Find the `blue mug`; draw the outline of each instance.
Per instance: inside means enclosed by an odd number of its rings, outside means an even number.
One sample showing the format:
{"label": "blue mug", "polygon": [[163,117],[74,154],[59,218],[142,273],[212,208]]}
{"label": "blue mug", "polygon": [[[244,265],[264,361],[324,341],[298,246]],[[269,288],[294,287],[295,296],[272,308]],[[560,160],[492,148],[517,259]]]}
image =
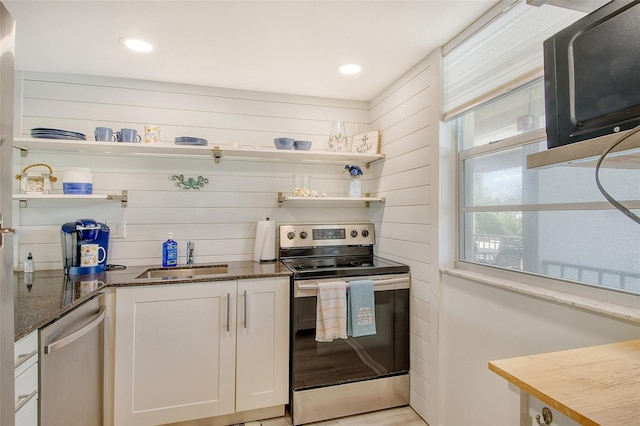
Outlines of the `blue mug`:
{"label": "blue mug", "polygon": [[103,127],[96,127],[94,131],[95,140],[98,141],[105,141],[109,142],[118,140],[116,135],[111,128]]}
{"label": "blue mug", "polygon": [[138,130],[126,128],[122,128],[120,132],[115,132],[118,142],[122,142],[137,143],[141,142],[141,136],[136,134]]}

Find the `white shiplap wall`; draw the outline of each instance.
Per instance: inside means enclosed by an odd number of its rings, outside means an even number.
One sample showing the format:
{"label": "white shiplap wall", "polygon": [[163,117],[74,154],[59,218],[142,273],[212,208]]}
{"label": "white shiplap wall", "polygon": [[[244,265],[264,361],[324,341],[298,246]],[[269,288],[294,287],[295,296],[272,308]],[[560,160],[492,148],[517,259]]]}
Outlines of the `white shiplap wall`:
{"label": "white shiplap wall", "polygon": [[372,192],[387,198],[385,205],[373,210],[372,220],[376,223],[378,234],[376,249],[378,255],[409,264],[412,275],[411,300],[411,338],[410,342],[411,360],[411,405],[429,424],[437,423],[437,314],[438,305],[437,296],[439,287],[437,226],[438,216],[438,164],[434,159],[438,159],[440,106],[440,52],[436,51],[422,61],[371,102],[371,127],[381,130],[382,151],[386,156],[386,160],[373,166],[376,178],[371,181]]}
{"label": "white shiplap wall", "polygon": [[[380,129],[384,160],[364,170],[363,191],[386,197],[386,204],[372,204],[370,209],[351,203],[277,205],[276,192],[290,192],[292,174],[312,174],[312,188],[330,195],[346,195],[347,185],[341,166],[247,160],[214,162],[209,159],[193,159],[49,153],[30,153],[25,159],[15,155],[14,170],[39,162],[49,163],[60,178],[66,167],[83,166],[92,168],[95,193],[129,191],[128,208],[121,208],[119,202],[30,202],[30,207],[19,210],[19,269],[28,252],[33,252],[39,269],[60,268],[59,228],[62,223],[84,217],[109,222],[127,222],[127,239],[112,239],[109,262],[133,265],[160,263],[162,241],[170,231],[180,243],[179,261],[184,263],[186,240],[196,241],[196,262],[252,259],[256,221],[269,217],[279,223],[375,221],[378,255],[409,264],[412,272],[411,311],[411,405],[428,421],[437,421],[437,404],[433,402],[437,383],[437,288],[438,279],[437,208],[438,168],[433,159],[438,157],[438,132],[440,97],[440,53],[436,52],[414,67],[370,103],[170,84],[166,83],[60,74],[26,73],[18,76],[22,118],[16,127],[21,135],[27,135],[32,127],[52,127],[79,131],[91,136],[95,126],[132,127],[142,132],[145,123],[160,124],[168,140],[184,135],[206,138],[211,143],[271,146],[273,137],[285,135],[313,141],[314,149],[326,149],[326,140],[332,120],[346,121],[349,133]],[[181,191],[170,178],[173,174],[208,177],[210,183],[199,191]],[[54,188],[61,189],[61,178]]]}
{"label": "white shiplap wall", "polygon": [[[224,159],[218,164],[207,158],[195,159],[70,153],[30,152],[27,157],[14,156],[15,172],[29,165],[42,162],[51,165],[59,179],[53,189],[61,191],[63,170],[68,167],[88,167],[92,169],[95,193],[107,193],[128,190],[128,208],[121,208],[119,202],[97,201],[29,201],[29,207],[19,209],[19,249],[17,255],[20,269],[28,252],[32,252],[39,269],[61,268],[61,256],[59,230],[62,223],[87,217],[106,222],[127,222],[127,239],[112,239],[108,262],[128,265],[157,264],[161,261],[161,244],[172,231],[179,244],[180,263],[185,260],[186,240],[196,241],[196,262],[252,259],[256,221],[269,217],[279,223],[369,221],[371,211],[362,204],[290,204],[280,208],[277,202],[277,192],[290,192],[293,174],[312,174],[312,188],[330,195],[347,195],[348,178],[342,172],[342,164],[310,164],[275,161],[235,161]],[[326,149],[332,120],[346,121],[349,133],[368,130],[368,104],[363,102],[262,93],[144,81],[75,75],[24,72],[17,77],[18,111],[23,111],[16,126],[16,136],[28,136],[32,127],[50,127],[84,132],[91,140],[95,126],[107,126],[116,129],[131,127],[142,133],[146,123],[159,124],[170,142],[177,136],[205,137],[211,144],[236,143],[242,145],[273,146],[273,137],[284,136],[313,141],[313,149]],[[200,191],[182,191],[170,177],[177,174],[193,177],[202,176],[210,180]],[[363,191],[368,192],[369,181],[365,175]]]}

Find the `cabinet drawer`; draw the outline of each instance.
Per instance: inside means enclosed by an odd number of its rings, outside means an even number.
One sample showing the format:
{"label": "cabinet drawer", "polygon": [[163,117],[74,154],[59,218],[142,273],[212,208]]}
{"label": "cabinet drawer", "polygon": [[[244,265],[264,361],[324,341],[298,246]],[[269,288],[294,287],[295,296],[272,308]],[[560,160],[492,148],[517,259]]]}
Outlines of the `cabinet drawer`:
{"label": "cabinet drawer", "polygon": [[23,406],[15,415],[15,426],[38,426],[38,402],[37,397],[34,397]]}
{"label": "cabinet drawer", "polygon": [[14,343],[14,354],[15,376],[16,378],[27,370],[38,361],[38,335],[36,330]]}
{"label": "cabinet drawer", "polygon": [[546,408],[550,409],[552,417],[552,421],[546,425],[553,426],[579,426],[580,424],[560,412],[555,408],[553,408],[547,404],[529,395],[528,400],[529,407],[528,412],[531,419],[531,426],[538,426],[538,422],[536,420],[536,416],[540,416],[540,423],[544,425],[543,416],[543,409]]}
{"label": "cabinet drawer", "polygon": [[38,382],[38,368],[37,364],[34,364],[25,372],[18,376],[15,380],[15,399],[16,413],[18,410],[20,405],[27,405],[26,399],[32,400],[37,398]]}

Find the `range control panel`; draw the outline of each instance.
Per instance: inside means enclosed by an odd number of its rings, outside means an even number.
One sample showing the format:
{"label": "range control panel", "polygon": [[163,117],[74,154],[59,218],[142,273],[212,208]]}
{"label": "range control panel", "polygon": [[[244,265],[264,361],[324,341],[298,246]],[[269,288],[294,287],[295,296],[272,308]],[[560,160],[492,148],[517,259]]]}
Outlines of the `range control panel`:
{"label": "range control panel", "polygon": [[375,241],[374,223],[355,223],[351,224],[302,225],[279,225],[280,248],[328,246],[363,245],[373,245]]}

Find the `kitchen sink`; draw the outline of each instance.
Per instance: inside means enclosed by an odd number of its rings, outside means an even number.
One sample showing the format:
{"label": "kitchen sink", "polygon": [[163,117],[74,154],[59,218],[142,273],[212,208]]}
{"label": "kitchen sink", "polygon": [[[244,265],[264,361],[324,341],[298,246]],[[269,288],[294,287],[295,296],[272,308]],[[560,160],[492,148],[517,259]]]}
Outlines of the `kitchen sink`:
{"label": "kitchen sink", "polygon": [[203,265],[178,267],[156,268],[150,268],[135,278],[138,279],[153,279],[151,278],[164,279],[191,278],[204,275],[216,275],[228,273],[228,265],[224,264],[220,264],[218,265]]}

